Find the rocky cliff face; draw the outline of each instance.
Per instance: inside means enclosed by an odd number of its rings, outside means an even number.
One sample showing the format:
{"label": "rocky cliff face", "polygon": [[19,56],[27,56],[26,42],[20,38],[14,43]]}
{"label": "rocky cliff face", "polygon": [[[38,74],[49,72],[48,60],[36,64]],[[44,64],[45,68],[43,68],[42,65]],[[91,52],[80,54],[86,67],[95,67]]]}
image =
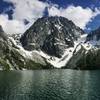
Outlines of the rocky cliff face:
{"label": "rocky cliff face", "polygon": [[100,69],[100,26],[99,28],[91,32],[87,35],[86,40],[84,44],[81,44],[81,49],[74,55],[73,56],[69,61],[66,66],[65,68],[71,68],[71,67],[75,69],[87,69],[91,70],[96,69]]}
{"label": "rocky cliff face", "polygon": [[7,35],[0,26],[0,70],[16,70],[31,69],[39,69],[54,68],[47,62],[45,61],[47,60],[35,52],[31,52],[25,51],[22,47],[18,46],[12,38],[7,36]]}
{"label": "rocky cliff face", "polygon": [[73,22],[63,17],[59,17],[55,16],[57,17],[44,17],[37,20],[25,33],[21,38],[20,40],[23,46],[26,50],[41,50],[46,53],[52,56],[55,56],[60,58],[64,53],[65,49],[69,48],[70,47],[74,47],[74,41],[77,41],[78,38],[80,38],[80,35],[85,33],[79,28],[80,27],[75,26]]}

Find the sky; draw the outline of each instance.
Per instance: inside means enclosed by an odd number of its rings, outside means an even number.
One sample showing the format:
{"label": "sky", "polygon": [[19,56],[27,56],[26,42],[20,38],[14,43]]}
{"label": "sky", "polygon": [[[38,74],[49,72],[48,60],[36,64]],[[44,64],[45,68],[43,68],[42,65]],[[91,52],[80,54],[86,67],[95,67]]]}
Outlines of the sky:
{"label": "sky", "polygon": [[99,27],[100,25],[100,0],[0,0],[0,26],[1,24],[5,32],[9,34],[18,33],[24,33],[37,19],[42,17],[45,16],[61,16],[73,21],[75,25],[79,26],[81,28],[87,32],[89,32]]}

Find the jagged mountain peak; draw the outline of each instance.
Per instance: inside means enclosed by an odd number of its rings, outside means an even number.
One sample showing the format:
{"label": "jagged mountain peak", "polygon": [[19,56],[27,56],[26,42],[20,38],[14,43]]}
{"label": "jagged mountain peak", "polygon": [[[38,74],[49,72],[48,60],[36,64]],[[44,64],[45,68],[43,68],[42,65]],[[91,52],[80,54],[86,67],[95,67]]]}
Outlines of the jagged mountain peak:
{"label": "jagged mountain peak", "polygon": [[[21,34],[15,34],[10,36],[6,34],[3,30],[1,26],[0,27],[0,68],[5,69],[3,70],[20,69],[24,69],[22,68],[29,69],[49,68],[62,68],[62,67],[66,68],[79,69],[100,69],[99,67],[100,65],[99,60],[100,62],[100,47],[99,49],[95,46],[90,44],[95,43],[97,46],[97,43],[100,45],[100,41],[96,43],[94,38],[93,37],[92,41],[86,42],[86,37],[88,38],[86,34],[83,33],[85,32],[78,27],[71,21],[63,17],[59,17],[55,16],[56,17],[43,17],[39,19],[22,35],[20,40],[22,45],[25,48],[23,49],[19,44],[19,39]],[[100,33],[100,28],[99,28],[96,30],[91,32],[88,36],[90,35],[90,37],[92,36],[97,38]],[[6,36],[7,38],[7,39],[5,38]],[[17,42],[18,42],[17,45],[16,42]]]}
{"label": "jagged mountain peak", "polygon": [[50,55],[58,57],[62,57],[61,56],[64,52],[64,50],[70,47],[73,47],[74,45],[74,41],[75,41],[79,38],[81,34],[84,34],[84,32],[71,21],[63,17],[59,17],[55,16],[53,17],[44,17],[40,18],[25,32],[22,36],[20,40],[22,44],[25,49],[30,50],[39,49],[45,52]]}
{"label": "jagged mountain peak", "polygon": [[[65,21],[71,24],[69,25],[73,25],[74,23],[70,20],[67,19],[67,18],[59,16],[60,17],[56,16],[52,16],[48,17],[44,17],[40,18],[36,21],[36,24],[39,20],[39,22],[42,21],[49,22],[53,24],[54,23],[59,23],[59,21],[63,21],[67,20]],[[34,24],[35,24],[35,23],[34,22]]]}

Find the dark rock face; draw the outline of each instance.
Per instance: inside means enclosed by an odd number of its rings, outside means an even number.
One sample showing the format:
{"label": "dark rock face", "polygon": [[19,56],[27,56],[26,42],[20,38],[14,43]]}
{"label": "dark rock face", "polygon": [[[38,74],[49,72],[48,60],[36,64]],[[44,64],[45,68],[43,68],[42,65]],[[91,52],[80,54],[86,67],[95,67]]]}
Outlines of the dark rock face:
{"label": "dark rock face", "polygon": [[70,47],[73,47],[74,45],[74,41],[78,39],[80,36],[80,34],[84,34],[84,32],[78,27],[74,25],[74,23],[65,18],[61,17],[56,17],[57,16],[53,17],[44,17],[37,20],[25,33],[21,38],[20,40],[23,46],[26,50],[30,50],[30,51],[35,49],[40,50],[38,49],[42,50],[48,54],[53,56],[60,57],[61,57],[61,56],[64,52],[64,50]]}
{"label": "dark rock face", "polygon": [[74,54],[70,60],[68,61],[67,65],[62,68],[66,68],[73,69],[84,70],[93,70],[100,69],[100,49],[93,49],[93,48],[87,51],[82,45],[81,48],[78,52]]}
{"label": "dark rock face", "polygon": [[24,56],[23,53],[27,54],[26,53],[25,51],[21,51],[21,50],[18,46],[14,44],[11,38],[9,38],[7,34],[3,31],[2,27],[0,27],[0,69],[5,70],[12,70],[10,69],[17,70],[22,70],[23,68],[28,69],[40,69],[53,68],[53,66],[47,62],[46,62],[45,58],[41,57],[39,54],[35,53],[32,54],[32,60],[31,57],[28,57],[28,54],[26,58],[25,54]]}
{"label": "dark rock face", "polygon": [[82,56],[81,57],[78,61],[76,65],[77,65],[76,69],[84,69],[88,70],[86,69],[91,70],[100,69],[100,49],[95,50],[93,49],[92,49],[88,51],[86,55],[86,53]]}

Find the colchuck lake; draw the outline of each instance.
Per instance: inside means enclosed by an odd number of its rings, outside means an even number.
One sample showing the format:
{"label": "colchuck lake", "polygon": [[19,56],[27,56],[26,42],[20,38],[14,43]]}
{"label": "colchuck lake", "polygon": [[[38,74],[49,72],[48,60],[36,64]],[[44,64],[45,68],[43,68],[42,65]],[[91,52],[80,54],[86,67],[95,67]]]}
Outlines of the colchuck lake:
{"label": "colchuck lake", "polygon": [[100,100],[100,72],[99,70],[89,71],[72,70],[66,69],[54,69],[52,70],[43,70],[25,71],[0,71],[0,100]]}

